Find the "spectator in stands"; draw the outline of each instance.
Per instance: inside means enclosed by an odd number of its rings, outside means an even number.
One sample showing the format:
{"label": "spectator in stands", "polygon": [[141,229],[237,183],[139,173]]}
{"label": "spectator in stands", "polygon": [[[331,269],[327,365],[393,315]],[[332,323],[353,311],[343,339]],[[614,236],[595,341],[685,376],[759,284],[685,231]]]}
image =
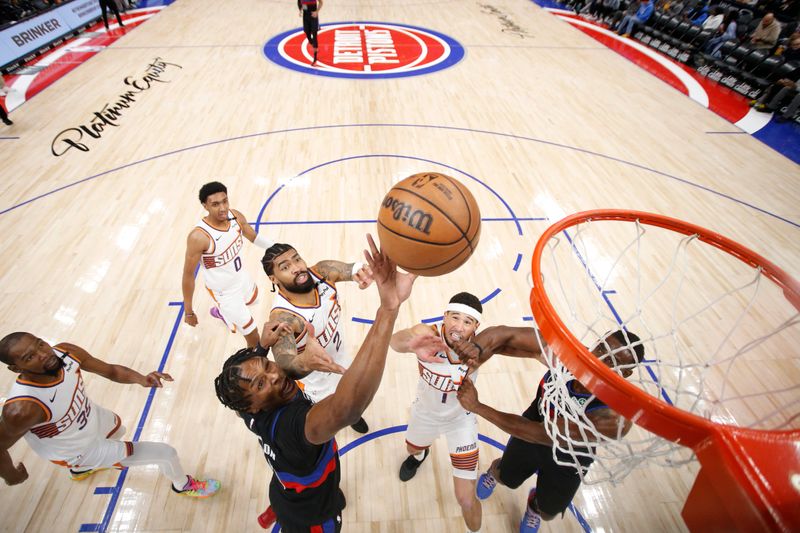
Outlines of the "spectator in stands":
{"label": "spectator in stands", "polygon": [[687,17],[691,23],[691,24],[699,26],[703,24],[709,15],[709,8],[708,1],[703,1],[694,8],[687,13]]}
{"label": "spectator in stands", "polygon": [[678,16],[684,11],[685,7],[685,3],[681,0],[677,0],[665,3],[664,12],[671,16]]}
{"label": "spectator in stands", "polygon": [[756,28],[751,35],[749,40],[752,46],[757,49],[772,49],[776,44],[781,30],[781,26],[772,13],[766,13]]}
{"label": "spectator in stands", "polygon": [[753,100],[749,103],[758,111],[763,112],[776,112],[780,110],[783,103],[791,99],[787,108],[777,120],[792,120],[800,105],[800,95],[798,92],[798,86],[800,83],[800,73],[794,71],[794,82],[790,79],[782,79],[770,86],[758,100]]}
{"label": "spectator in stands", "polygon": [[702,29],[705,30],[715,31],[723,23],[724,15],[721,8],[715,6],[710,10],[710,14],[702,24]]}
{"label": "spectator in stands", "polygon": [[800,61],[800,32],[796,32],[789,36],[788,41],[785,47],[779,47],[778,51],[776,51],[776,55],[780,55],[784,58],[786,62],[796,61]]}
{"label": "spectator in stands", "polygon": [[637,26],[645,24],[650,18],[654,10],[653,3],[649,0],[642,0],[635,15],[625,15],[616,28],[617,33],[624,36],[629,36]]}
{"label": "spectator in stands", "polygon": [[732,10],[724,16],[723,21],[717,29],[717,35],[709,40],[705,46],[705,52],[710,55],[717,58],[721,57],[720,49],[725,42],[736,40],[737,23],[738,15],[738,11]]}
{"label": "spectator in stands", "polygon": [[619,10],[615,12],[612,16],[610,27],[615,29],[619,24],[622,18],[627,15],[634,16],[638,10],[640,6],[639,0],[630,0],[625,7],[624,10]]}
{"label": "spectator in stands", "polygon": [[589,7],[589,13],[594,19],[600,22],[604,21],[607,18],[612,16],[620,7],[620,0],[593,0]]}

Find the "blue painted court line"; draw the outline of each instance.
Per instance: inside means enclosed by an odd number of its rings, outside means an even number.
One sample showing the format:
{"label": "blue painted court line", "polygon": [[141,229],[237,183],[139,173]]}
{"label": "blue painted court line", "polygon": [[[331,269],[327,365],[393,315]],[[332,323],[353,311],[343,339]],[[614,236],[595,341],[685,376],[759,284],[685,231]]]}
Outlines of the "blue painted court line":
{"label": "blue painted court line", "polygon": [[[349,220],[307,220],[285,221],[262,221],[248,222],[254,227],[263,226],[298,225],[325,225],[330,224],[334,225],[351,224],[377,223],[377,219],[353,219]],[[539,221],[546,221],[547,217],[521,217],[517,218],[507,217],[495,217],[491,218],[482,218],[481,222],[516,222]]]}
{"label": "blue painted court line", "polygon": [[[519,235],[524,235],[518,218],[506,200],[494,189],[490,185],[478,178],[462,170],[450,165],[441,162],[409,155],[395,154],[361,154],[363,155],[349,156],[327,161],[316,165],[302,171],[291,179],[295,179],[326,166],[359,159],[384,158],[397,158],[423,162],[441,166],[454,171],[473,180],[481,185],[494,195],[503,205],[511,216],[511,220],[516,224]],[[262,206],[256,221],[260,226],[265,210],[274,198],[286,185],[282,183],[270,196]]]}
{"label": "blue painted court line", "polygon": [[[330,129],[359,128],[384,128],[389,127],[430,129],[482,134],[537,143],[547,146],[570,150],[587,155],[598,157],[636,168],[704,191],[729,200],[796,227],[800,229],[800,222],[796,222],[772,212],[700,184],[647,166],[579,147],[515,134],[460,127],[424,124],[380,123],[363,123],[361,124],[350,124],[330,125],[290,128],[242,135],[208,142],[169,151],[123,165],[67,184],[47,192],[43,193],[1,210],[1,215],[53,194],[72,187],[136,165],[198,149],[225,143],[279,134]],[[281,185],[278,190],[284,187]]]}
{"label": "blue painted court line", "polygon": [[[112,487],[96,487],[94,494],[112,494],[101,523],[85,523],[80,526],[79,532],[96,532],[105,533],[115,510],[123,486],[129,469],[123,468],[120,473],[116,485]],[[173,306],[179,308],[174,324],[157,370],[159,372],[163,372],[183,315],[183,302],[169,302],[168,306]],[[150,389],[143,411],[138,422],[134,436],[130,442],[138,442],[149,414],[153,399],[158,389],[154,387]]]}
{"label": "blue painted court line", "polygon": [[513,271],[517,271],[520,265],[523,255],[522,253],[518,253],[515,263],[513,267]]}

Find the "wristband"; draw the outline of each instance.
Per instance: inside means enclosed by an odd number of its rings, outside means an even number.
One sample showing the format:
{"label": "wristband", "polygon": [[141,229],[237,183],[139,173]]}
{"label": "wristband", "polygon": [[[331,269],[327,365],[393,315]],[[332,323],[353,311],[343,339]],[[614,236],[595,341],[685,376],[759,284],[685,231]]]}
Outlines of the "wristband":
{"label": "wristband", "polygon": [[276,243],[265,236],[261,234],[257,234],[253,242],[256,245],[264,249],[267,249],[271,247]]}
{"label": "wristband", "polygon": [[363,268],[364,264],[364,263],[359,261],[354,263],[351,272],[351,279],[355,276],[357,272]]}
{"label": "wristband", "polygon": [[269,353],[269,348],[266,348],[260,345],[260,343],[257,343],[253,350],[254,353],[259,356],[267,357]]}
{"label": "wristband", "polygon": [[195,313],[186,313],[185,315],[186,317],[190,317],[195,316]]}

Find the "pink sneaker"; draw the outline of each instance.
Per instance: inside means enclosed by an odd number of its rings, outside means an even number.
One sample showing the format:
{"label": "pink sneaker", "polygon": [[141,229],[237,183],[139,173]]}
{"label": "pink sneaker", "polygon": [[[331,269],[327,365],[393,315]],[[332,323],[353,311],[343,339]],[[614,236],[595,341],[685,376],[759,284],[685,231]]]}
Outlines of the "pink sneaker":
{"label": "pink sneaker", "polygon": [[223,316],[222,315],[218,307],[214,306],[214,307],[210,308],[210,315],[215,318],[221,320],[226,326],[230,328],[230,327]]}
{"label": "pink sneaker", "polygon": [[172,491],[180,495],[195,498],[207,498],[214,495],[219,490],[220,486],[219,481],[212,479],[200,480],[196,479],[191,476],[188,476],[187,482],[181,490],[178,490],[172,485]]}

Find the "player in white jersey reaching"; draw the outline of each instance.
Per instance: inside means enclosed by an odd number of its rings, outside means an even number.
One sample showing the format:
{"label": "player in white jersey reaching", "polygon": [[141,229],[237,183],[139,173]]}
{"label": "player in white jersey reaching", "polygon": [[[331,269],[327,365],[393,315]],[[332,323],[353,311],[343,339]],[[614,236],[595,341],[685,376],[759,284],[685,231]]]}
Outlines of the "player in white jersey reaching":
{"label": "player in white jersey reaching", "polygon": [[230,208],[226,186],[218,182],[209,182],[200,189],[199,200],[208,213],[188,235],[182,282],[185,317],[184,321],[191,326],[197,326],[198,320],[193,308],[195,266],[200,263],[206,287],[218,305],[211,308],[210,313],[213,317],[223,320],[233,332],[238,331],[244,335],[248,347],[255,347],[259,338],[257,325],[247,307],[256,301],[258,293],[257,286],[242,264],[240,253],[243,247],[243,237],[260,247],[266,249],[275,244],[264,236],[256,233],[239,211]]}
{"label": "player in white jersey reaching", "polygon": [[53,347],[30,333],[17,332],[0,339],[0,360],[19,375],[10,392],[0,415],[0,476],[10,486],[27,480],[28,474],[23,463],[14,465],[8,450],[23,436],[35,453],[54,463],[68,468],[73,480],[81,480],[102,469],[156,464],[161,472],[172,481],[172,490],[181,495],[199,498],[209,497],[219,489],[220,483],[214,479],[198,480],[183,471],[176,450],[166,443],[121,441],[125,430],[116,414],[92,402],[86,394],[81,370],[95,373],[118,383],[138,384],[144,387],[162,387],[161,380],[173,381],[168,374],[154,372],[144,375],[124,366],[107,363],[92,356],[81,347],[62,342]]}
{"label": "player in white jersey reaching", "polygon": [[[356,281],[360,289],[366,289],[373,281],[369,267],[360,262],[350,264],[332,260],[321,261],[309,268],[293,246],[280,242],[267,250],[262,260],[263,269],[278,290],[269,319],[290,325],[292,332],[283,334],[272,348],[277,363],[299,382],[304,393],[316,403],[334,393],[343,373],[350,364],[343,338],[344,332],[341,326],[341,309],[336,288],[337,282]],[[329,372],[316,371],[309,373],[298,367],[297,355],[306,348],[307,335],[313,335],[333,361]],[[363,418],[351,427],[359,433],[367,433],[368,427]]]}
{"label": "player in white jersey reaching", "polygon": [[431,444],[441,433],[446,436],[453,470],[455,494],[462,511],[462,515],[469,532],[476,532],[480,530],[482,519],[481,505],[475,494],[479,453],[477,423],[476,416],[462,408],[456,396],[457,390],[468,370],[467,366],[459,363],[459,357],[451,348],[460,342],[471,339],[479,326],[482,310],[481,301],[471,293],[461,292],[452,297],[448,304],[441,323],[433,325],[418,324],[410,328],[396,332],[392,337],[390,346],[396,351],[402,353],[413,353],[417,355],[420,376],[417,389],[417,396],[412,406],[406,437],[408,456],[401,466],[399,476],[402,481],[410,480],[428,455]]}

